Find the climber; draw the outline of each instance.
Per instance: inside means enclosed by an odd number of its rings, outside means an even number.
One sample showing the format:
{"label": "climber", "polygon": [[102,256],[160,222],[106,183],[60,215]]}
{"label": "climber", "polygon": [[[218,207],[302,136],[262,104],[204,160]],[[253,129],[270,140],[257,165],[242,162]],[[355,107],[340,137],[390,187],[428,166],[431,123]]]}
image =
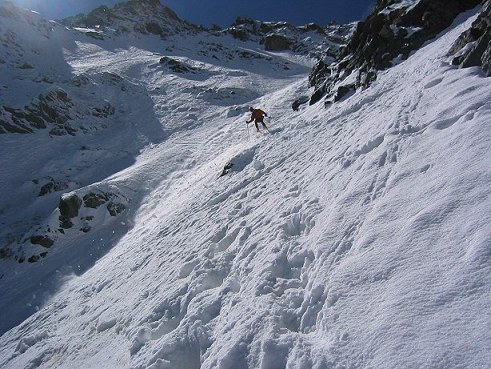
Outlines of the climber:
{"label": "climber", "polygon": [[267,113],[266,113],[260,109],[256,109],[252,107],[249,108],[249,109],[251,113],[251,117],[249,121],[246,121],[246,123],[250,123],[250,122],[254,121],[257,132],[260,132],[258,125],[258,123],[261,123],[265,129],[269,132],[269,130],[263,120],[265,116],[266,117],[267,117]]}

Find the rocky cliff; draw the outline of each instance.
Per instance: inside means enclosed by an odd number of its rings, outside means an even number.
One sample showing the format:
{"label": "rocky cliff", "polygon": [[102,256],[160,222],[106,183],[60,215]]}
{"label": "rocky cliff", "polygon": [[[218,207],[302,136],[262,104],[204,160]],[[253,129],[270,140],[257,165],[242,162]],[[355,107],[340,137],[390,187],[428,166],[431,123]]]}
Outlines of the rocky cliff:
{"label": "rocky cliff", "polygon": [[464,67],[480,66],[487,77],[491,76],[491,0],[484,1],[482,10],[470,29],[463,33],[448,53],[453,56],[452,64]]}
{"label": "rocky cliff", "polygon": [[[426,42],[451,25],[458,15],[479,5],[481,0],[415,0],[409,1],[379,0],[373,11],[365,21],[359,23],[353,35],[335,63],[327,64],[321,61],[314,67],[310,77],[310,85],[315,87],[315,92],[311,98],[310,103],[315,103],[324,98],[326,103],[338,101],[350,91],[368,87],[377,77],[377,72],[388,68],[409,57],[412,52],[418,49]],[[473,30],[470,38],[481,37],[484,33],[489,17],[484,12],[479,25],[475,27],[478,31]],[[483,48],[488,39],[484,36],[476,47]]]}

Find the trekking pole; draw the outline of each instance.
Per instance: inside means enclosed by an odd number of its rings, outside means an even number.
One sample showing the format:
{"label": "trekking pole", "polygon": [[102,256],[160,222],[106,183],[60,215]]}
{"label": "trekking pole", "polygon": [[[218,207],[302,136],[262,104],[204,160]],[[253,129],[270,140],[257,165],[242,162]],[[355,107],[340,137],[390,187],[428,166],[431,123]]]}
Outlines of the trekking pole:
{"label": "trekking pole", "polygon": [[248,134],[248,141],[250,141],[250,130],[248,128],[248,124],[246,121],[246,127]]}

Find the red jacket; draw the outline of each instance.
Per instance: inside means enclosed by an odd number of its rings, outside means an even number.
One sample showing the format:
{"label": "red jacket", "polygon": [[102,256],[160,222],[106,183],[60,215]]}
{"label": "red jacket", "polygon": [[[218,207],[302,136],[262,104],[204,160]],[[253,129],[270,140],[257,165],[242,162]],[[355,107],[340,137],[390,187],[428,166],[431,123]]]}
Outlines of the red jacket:
{"label": "red jacket", "polygon": [[250,122],[254,121],[253,120],[257,122],[262,122],[265,116],[267,116],[267,114],[263,111],[260,109],[254,109],[251,114],[251,117],[249,121]]}

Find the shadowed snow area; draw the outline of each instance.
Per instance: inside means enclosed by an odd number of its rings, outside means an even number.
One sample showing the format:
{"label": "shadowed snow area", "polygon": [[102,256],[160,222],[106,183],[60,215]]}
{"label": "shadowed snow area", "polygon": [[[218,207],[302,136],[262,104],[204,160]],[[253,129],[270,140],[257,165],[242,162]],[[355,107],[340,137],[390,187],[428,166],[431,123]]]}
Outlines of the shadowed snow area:
{"label": "shadowed snow area", "polygon": [[[114,160],[104,160],[91,176],[78,179],[79,187],[97,188],[124,198],[125,212],[115,220],[110,217],[81,236],[72,229],[60,234],[45,260],[19,268],[18,263],[3,261],[1,309],[0,368],[23,368],[316,369],[339,368],[485,368],[491,361],[491,190],[491,88],[479,68],[458,69],[450,65],[446,52],[476,16],[470,12],[407,60],[380,74],[371,87],[326,108],[321,103],[293,111],[290,104],[299,96],[308,95],[307,79],[313,60],[290,53],[267,52],[252,43],[239,43],[250,58],[216,58],[202,53],[203,35],[175,36],[162,40],[156,38],[100,40],[64,32],[63,59],[71,74],[88,76],[96,97],[112,101],[122,126],[77,143],[96,148],[106,141],[121,150]],[[265,110],[270,133],[256,133],[252,124],[246,125],[249,105]],[[131,96],[108,96],[115,91],[100,79],[108,72],[121,77]],[[18,137],[3,135],[1,154],[13,156]],[[183,72],[172,71],[172,64],[158,62],[163,55],[193,69]],[[229,36],[221,36],[222,47],[236,51],[238,41]],[[59,214],[47,206],[43,213],[46,228]],[[3,176],[23,175],[12,163],[0,170]],[[68,157],[71,166],[83,163],[80,159]],[[101,151],[86,152],[100,159]],[[62,137],[51,151],[60,150]],[[31,140],[50,140],[46,135]]]}

